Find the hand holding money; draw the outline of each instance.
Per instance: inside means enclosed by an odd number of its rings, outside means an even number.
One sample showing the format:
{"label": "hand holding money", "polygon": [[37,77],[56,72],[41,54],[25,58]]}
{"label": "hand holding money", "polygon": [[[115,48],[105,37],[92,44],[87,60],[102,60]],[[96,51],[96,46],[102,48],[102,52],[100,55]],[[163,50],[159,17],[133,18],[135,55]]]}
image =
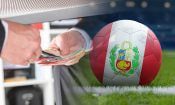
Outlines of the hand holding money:
{"label": "hand holding money", "polygon": [[[41,56],[39,61],[38,62],[39,64],[46,65],[72,65],[78,63],[79,61],[88,51],[84,49],[85,45],[86,44],[84,39],[80,33],[76,31],[71,30],[71,31],[66,32],[60,35],[59,35],[53,39],[51,43],[49,48],[44,50],[43,52],[43,56]],[[45,56],[44,54],[45,52]]]}

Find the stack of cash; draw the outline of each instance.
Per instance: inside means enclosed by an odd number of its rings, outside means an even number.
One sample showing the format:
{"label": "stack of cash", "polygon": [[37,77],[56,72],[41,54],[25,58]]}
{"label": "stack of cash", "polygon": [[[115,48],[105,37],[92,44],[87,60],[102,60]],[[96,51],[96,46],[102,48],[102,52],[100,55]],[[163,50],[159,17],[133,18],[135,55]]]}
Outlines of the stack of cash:
{"label": "stack of cash", "polygon": [[75,51],[70,54],[66,55],[67,56],[62,56],[59,50],[57,49],[51,48],[49,48],[43,51],[42,52],[42,53],[38,61],[37,62],[38,64],[45,65],[72,65],[78,63],[81,58],[91,50],[89,49],[82,49],[84,48]]}

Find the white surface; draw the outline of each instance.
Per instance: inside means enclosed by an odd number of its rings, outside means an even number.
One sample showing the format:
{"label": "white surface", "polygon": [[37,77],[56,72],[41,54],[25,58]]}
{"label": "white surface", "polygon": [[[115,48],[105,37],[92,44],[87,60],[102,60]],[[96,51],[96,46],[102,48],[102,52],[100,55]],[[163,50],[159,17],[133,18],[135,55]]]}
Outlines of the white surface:
{"label": "white surface", "polygon": [[44,100],[44,105],[55,105],[54,96],[53,83],[54,82],[48,82],[50,83],[46,84],[41,85],[41,86],[43,90],[44,98],[43,96]]}
{"label": "white surface", "polygon": [[67,19],[71,19],[79,17],[83,17],[97,15],[102,14],[109,13],[113,11],[109,5],[111,0],[0,0],[0,18],[2,18],[8,20],[25,24],[37,23],[41,22],[45,22],[59,20]]}
{"label": "white surface", "polygon": [[53,80],[54,79],[50,80],[38,80],[32,79],[34,80],[30,80],[15,82],[8,82],[4,83],[4,87],[7,87],[5,88],[10,87],[16,87],[23,86],[36,85],[46,84],[51,82],[52,84]]}
{"label": "white surface", "polygon": [[[54,86],[53,81],[48,82],[47,84],[43,84],[39,86],[42,88],[44,97],[43,96],[44,100],[44,105],[55,105],[54,102]],[[40,79],[47,80],[51,80],[49,79],[53,80],[52,69],[52,67],[50,66],[41,66],[36,64],[36,68],[35,66],[36,72],[36,76],[37,78],[35,79],[42,80]],[[50,43],[51,38],[50,37],[50,24],[48,23],[44,23],[43,26],[43,30],[41,32],[41,47],[44,49],[48,47]]]}
{"label": "white surface", "polygon": [[0,104],[2,105],[6,105],[5,100],[5,89],[3,85],[4,77],[3,67],[3,63],[1,59],[0,60]]}
{"label": "white surface", "polygon": [[[92,2],[96,3],[97,1],[100,2],[105,1],[103,0],[0,0],[0,16],[3,17],[9,17],[25,15],[37,13],[41,13],[48,12],[52,11],[65,9],[79,7],[88,5]],[[46,13],[45,15],[47,15]]]}

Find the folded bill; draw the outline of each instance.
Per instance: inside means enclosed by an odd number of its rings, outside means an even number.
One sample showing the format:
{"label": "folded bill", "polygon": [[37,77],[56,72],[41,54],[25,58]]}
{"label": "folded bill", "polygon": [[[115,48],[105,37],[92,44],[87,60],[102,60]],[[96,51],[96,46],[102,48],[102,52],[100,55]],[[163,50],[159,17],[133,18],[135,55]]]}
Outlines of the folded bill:
{"label": "folded bill", "polygon": [[59,50],[57,49],[51,48],[49,48],[43,51],[42,52],[42,53],[37,63],[39,64],[46,65],[72,65],[78,63],[81,58],[86,54],[87,54],[92,50],[90,49],[82,49],[84,48],[75,51],[70,54],[69,54],[65,56],[63,56],[61,55]]}

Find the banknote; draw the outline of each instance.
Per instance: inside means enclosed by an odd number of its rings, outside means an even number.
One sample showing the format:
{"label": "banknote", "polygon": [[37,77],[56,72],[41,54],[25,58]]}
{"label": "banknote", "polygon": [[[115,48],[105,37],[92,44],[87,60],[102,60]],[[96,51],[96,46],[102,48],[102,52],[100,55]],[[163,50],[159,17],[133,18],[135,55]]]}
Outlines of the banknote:
{"label": "banknote", "polygon": [[59,50],[57,49],[52,48],[48,48],[48,49],[42,51],[42,53],[38,61],[37,62],[38,64],[45,65],[72,65],[78,63],[81,58],[85,55],[89,53],[92,50],[90,49],[84,49],[82,48],[75,51],[65,56],[63,56],[61,55]]}

